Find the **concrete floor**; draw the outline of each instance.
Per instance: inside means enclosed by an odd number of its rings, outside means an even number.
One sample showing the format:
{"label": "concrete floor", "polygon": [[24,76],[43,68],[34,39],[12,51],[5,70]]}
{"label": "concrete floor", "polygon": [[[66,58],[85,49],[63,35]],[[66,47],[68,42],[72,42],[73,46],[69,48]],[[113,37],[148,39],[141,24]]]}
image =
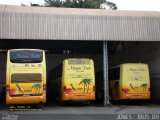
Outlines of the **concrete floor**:
{"label": "concrete floor", "polygon": [[109,107],[104,107],[86,106],[71,106],[73,107],[65,106],[66,107],[58,106],[43,106],[43,108],[41,109],[34,109],[36,108],[25,110],[15,109],[14,111],[10,110],[9,111],[9,107],[6,106],[1,108],[0,110],[0,114],[4,114],[6,113],[11,114],[9,113],[22,114],[119,114],[123,113],[134,114],[146,114],[144,113],[153,114],[160,114],[160,105],[153,104],[149,104],[147,105],[113,105]]}
{"label": "concrete floor", "polygon": [[[22,120],[20,119],[27,120],[35,120],[33,119],[40,120],[49,120],[53,118],[55,118],[55,120],[59,119],[68,120],[101,120],[108,119],[112,120],[119,119],[130,119],[128,118],[132,117],[132,119],[138,120],[139,115],[143,115],[140,117],[147,119],[151,119],[152,115],[158,115],[159,118],[156,119],[159,120],[160,118],[160,105],[156,104],[148,104],[146,105],[113,105],[109,107],[104,107],[86,106],[71,106],[73,107],[65,106],[55,106],[51,105],[49,106],[45,106],[41,109],[38,110],[38,111],[34,109],[25,111],[19,111],[13,110],[15,111],[10,111],[9,108],[4,105],[3,104],[0,110],[0,118],[2,118],[4,120],[3,118],[7,117],[14,118],[18,117],[17,118],[16,120]],[[132,116],[127,116],[130,115]]]}

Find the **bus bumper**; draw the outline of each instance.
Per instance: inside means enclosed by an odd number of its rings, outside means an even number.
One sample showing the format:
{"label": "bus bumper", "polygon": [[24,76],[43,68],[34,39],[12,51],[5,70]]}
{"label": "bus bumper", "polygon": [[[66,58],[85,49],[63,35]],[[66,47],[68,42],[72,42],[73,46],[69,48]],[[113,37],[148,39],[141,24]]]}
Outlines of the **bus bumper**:
{"label": "bus bumper", "polygon": [[42,103],[46,103],[46,94],[41,95],[43,96],[25,96],[11,97],[10,95],[6,95],[6,104],[35,104]]}
{"label": "bus bumper", "polygon": [[122,101],[124,99],[150,99],[150,94],[123,94],[121,97]]}
{"label": "bus bumper", "polygon": [[83,100],[84,102],[85,100],[89,101],[92,100],[90,101],[95,100],[95,94],[93,93],[91,94],[84,95],[83,93],[83,95],[77,94],[69,94],[71,95],[67,94],[64,94],[62,98],[62,101],[78,101],[76,100],[81,101]]}

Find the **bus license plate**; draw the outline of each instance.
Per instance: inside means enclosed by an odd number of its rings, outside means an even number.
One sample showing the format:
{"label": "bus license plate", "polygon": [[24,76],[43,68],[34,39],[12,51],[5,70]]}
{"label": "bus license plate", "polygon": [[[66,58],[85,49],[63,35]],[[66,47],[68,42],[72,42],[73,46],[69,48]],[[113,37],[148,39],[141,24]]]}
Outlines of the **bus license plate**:
{"label": "bus license plate", "polygon": [[84,96],[75,96],[76,99],[84,99],[86,97]]}

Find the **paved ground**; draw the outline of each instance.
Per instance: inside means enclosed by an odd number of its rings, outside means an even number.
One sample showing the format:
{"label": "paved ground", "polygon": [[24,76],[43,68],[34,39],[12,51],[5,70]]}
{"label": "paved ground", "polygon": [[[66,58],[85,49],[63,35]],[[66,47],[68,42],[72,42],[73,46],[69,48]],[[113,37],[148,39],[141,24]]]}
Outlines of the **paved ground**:
{"label": "paved ground", "polygon": [[146,105],[112,105],[108,107],[104,107],[88,106],[71,106],[73,107],[67,106],[63,106],[65,107],[59,106],[43,106],[43,108],[41,109],[35,109],[37,108],[29,109],[25,110],[20,108],[13,110],[15,111],[9,110],[9,107],[5,106],[3,106],[0,110],[0,114],[5,113],[9,113],[26,114],[117,114],[124,113],[137,114],[142,113],[140,114],[147,113],[153,113],[157,114],[158,112],[160,115],[160,104],[148,104]]}
{"label": "paved ground", "polygon": [[2,110],[0,110],[0,114],[5,113],[9,113],[26,114],[117,114],[124,113],[137,114],[142,113],[140,114],[147,113],[159,113],[160,115],[160,106],[158,105],[139,106],[132,106],[124,105],[121,105],[117,106],[112,106],[108,108],[104,107],[87,106],[75,107],[67,107],[51,106],[45,106],[41,109],[38,109],[38,112],[36,109],[26,110],[28,111],[23,111],[23,108],[20,112],[19,109],[17,112],[16,110],[12,111],[8,110],[8,108],[6,108]]}
{"label": "paved ground", "polygon": [[[44,106],[43,109],[39,109],[38,111],[34,109],[25,111],[10,111],[8,108],[8,107],[2,105],[2,107],[0,111],[0,113],[2,116],[0,118],[11,117],[18,118],[14,120],[22,120],[20,119],[26,120],[31,119],[29,120],[36,119],[41,120],[46,119],[44,120],[55,118],[55,120],[63,119],[66,120],[94,120],[115,119],[121,119],[121,116],[118,115],[123,115],[122,117],[129,119],[132,118],[132,119],[135,118],[135,120],[138,120],[137,115],[147,115],[141,117],[147,117],[146,119],[150,119],[152,118],[147,118],[149,117],[148,114],[157,114],[159,115],[159,119],[158,117],[157,120],[160,120],[160,106],[159,104],[149,104],[145,105],[113,105],[107,108],[108,107],[104,107],[86,106],[71,106],[73,107],[65,106],[66,107],[58,106]],[[127,115],[130,114],[134,116],[124,116]],[[133,115],[135,114],[136,116]]]}
{"label": "paved ground", "polygon": [[71,106],[73,107],[65,106],[66,107],[58,106],[45,106],[41,109],[34,109],[36,108],[31,109],[23,110],[25,109],[19,110],[21,109],[16,109],[13,111],[9,110],[9,108],[7,107],[2,107],[4,108],[0,110],[0,114],[7,113],[24,114],[118,114],[122,113],[137,114],[150,113],[155,114],[153,113],[157,114],[159,113],[160,115],[160,105],[158,104],[149,104],[147,105],[113,105],[109,107],[105,107],[87,106]]}

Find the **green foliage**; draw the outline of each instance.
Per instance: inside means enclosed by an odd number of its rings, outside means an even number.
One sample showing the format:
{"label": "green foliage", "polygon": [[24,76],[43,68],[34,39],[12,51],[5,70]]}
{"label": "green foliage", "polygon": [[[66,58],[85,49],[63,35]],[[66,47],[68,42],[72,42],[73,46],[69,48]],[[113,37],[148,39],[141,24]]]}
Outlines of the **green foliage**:
{"label": "green foliage", "polygon": [[[34,3],[30,2],[30,6],[38,7],[42,7],[44,6],[36,3]],[[27,6],[29,5],[25,5],[24,3],[21,3],[21,6]]]}
{"label": "green foliage", "polygon": [[52,7],[52,6],[55,7],[62,7],[63,3],[61,0],[44,0],[45,2],[45,6]]}
{"label": "green foliage", "polygon": [[60,0],[45,0],[45,6],[52,7],[50,6],[56,7],[60,7],[75,8],[99,8],[100,4],[104,2],[106,0],[62,0],[64,1]]}
{"label": "green foliage", "polygon": [[106,5],[110,7],[110,9],[115,10],[119,9],[118,8],[115,3],[107,1],[103,3],[107,4]]}
{"label": "green foliage", "polygon": [[[30,3],[30,6],[35,6],[44,7],[42,6],[51,7],[60,7],[75,8],[93,8],[91,9],[96,8],[100,8],[100,5],[103,3],[110,7],[110,9],[116,10],[117,8],[116,4],[115,4],[112,2],[111,2],[104,0],[44,0],[45,4],[44,5],[34,4]],[[26,5],[22,3],[21,6],[26,6]]]}
{"label": "green foliage", "polygon": [[107,0],[88,0],[93,4],[91,5],[95,8],[99,8],[101,6],[99,5],[103,3]]}
{"label": "green foliage", "polygon": [[31,2],[30,6],[37,6],[37,7],[41,5],[37,4],[32,4]]}

